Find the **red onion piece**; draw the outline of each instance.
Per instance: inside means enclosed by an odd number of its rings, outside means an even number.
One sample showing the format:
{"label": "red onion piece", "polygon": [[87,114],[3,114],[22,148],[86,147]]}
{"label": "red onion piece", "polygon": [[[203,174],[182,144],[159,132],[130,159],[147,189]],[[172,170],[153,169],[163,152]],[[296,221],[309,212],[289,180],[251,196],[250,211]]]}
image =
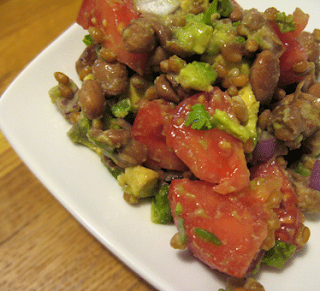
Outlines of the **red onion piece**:
{"label": "red onion piece", "polygon": [[320,160],[317,160],[314,164],[311,174],[309,178],[309,187],[318,191],[320,191]]}
{"label": "red onion piece", "polygon": [[276,150],[277,142],[275,138],[269,138],[271,139],[261,140],[259,141],[256,146],[252,154],[253,160],[252,158],[252,163],[254,164],[259,162],[263,162],[267,161],[273,157],[276,152]]}

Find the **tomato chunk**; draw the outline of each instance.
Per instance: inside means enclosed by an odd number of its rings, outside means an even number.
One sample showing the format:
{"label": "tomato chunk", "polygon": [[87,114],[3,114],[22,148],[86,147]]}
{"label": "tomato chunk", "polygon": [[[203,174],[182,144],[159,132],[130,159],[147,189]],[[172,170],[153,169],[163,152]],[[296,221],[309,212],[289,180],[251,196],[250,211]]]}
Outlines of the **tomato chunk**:
{"label": "tomato chunk", "polygon": [[173,180],[169,189],[169,197],[171,209],[175,224],[177,225],[183,221],[187,245],[193,254],[203,262],[212,268],[228,274],[235,277],[244,277],[254,264],[259,257],[261,245],[267,236],[268,230],[267,220],[268,216],[263,209],[262,204],[250,198],[250,191],[244,191],[240,193],[228,195],[222,195],[216,192],[210,183],[203,181],[191,181],[187,179]]}
{"label": "tomato chunk", "polygon": [[169,148],[166,143],[166,138],[164,132],[164,125],[169,116],[173,112],[174,106],[173,104],[162,100],[155,100],[146,103],[143,107],[141,107],[135,119],[132,130],[132,136],[138,141],[147,146],[148,150],[148,162],[153,164],[153,166],[157,166],[161,168],[172,170],[183,171],[188,169],[186,165],[179,159],[172,149]]}
{"label": "tomato chunk", "polygon": [[282,33],[279,28],[277,24],[273,21],[270,21],[275,31],[282,42],[285,48],[284,52],[280,58],[280,71],[279,86],[282,87],[301,81],[303,77],[296,74],[293,68],[293,65],[298,62],[305,61],[308,59],[308,55],[306,51],[299,42],[297,38],[305,28],[307,24],[309,19],[309,15],[302,12],[298,7],[293,14],[293,19],[296,24],[296,29],[293,31]]}
{"label": "tomato chunk", "polygon": [[214,187],[215,191],[225,194],[244,188],[249,184],[249,177],[250,175],[243,150],[243,146],[241,142],[230,134],[216,128],[208,130],[197,130],[190,127],[186,127],[185,124],[192,105],[199,103],[203,104],[209,113],[213,115],[216,109],[224,111],[232,116],[232,109],[229,101],[230,97],[218,88],[214,88],[212,92],[198,94],[185,100],[176,107],[173,113],[173,117],[168,125],[166,129],[166,137],[168,146],[174,149],[177,156],[186,164],[196,177],[205,181],[216,184]]}
{"label": "tomato chunk", "polygon": [[77,23],[81,25],[84,29],[88,29],[90,27],[97,27],[104,31],[106,35],[106,39],[102,45],[103,46],[109,48],[116,53],[118,61],[123,63],[140,74],[143,74],[147,69],[147,63],[149,56],[148,54],[136,54],[130,53],[123,47],[121,31],[130,23],[132,19],[140,18],[140,13],[134,10],[133,0],[125,0],[121,1],[113,0],[84,0],[77,17]]}
{"label": "tomato chunk", "polygon": [[251,169],[251,178],[253,179],[258,177],[262,178],[271,179],[275,177],[279,177],[282,181],[282,185],[280,190],[283,194],[283,200],[279,208],[275,208],[274,210],[277,214],[279,218],[280,224],[280,229],[276,230],[275,234],[275,238],[286,243],[291,244],[295,244],[299,248],[302,246],[298,237],[299,229],[303,228],[304,216],[298,206],[298,199],[293,187],[276,160],[272,160],[265,163],[258,165]]}

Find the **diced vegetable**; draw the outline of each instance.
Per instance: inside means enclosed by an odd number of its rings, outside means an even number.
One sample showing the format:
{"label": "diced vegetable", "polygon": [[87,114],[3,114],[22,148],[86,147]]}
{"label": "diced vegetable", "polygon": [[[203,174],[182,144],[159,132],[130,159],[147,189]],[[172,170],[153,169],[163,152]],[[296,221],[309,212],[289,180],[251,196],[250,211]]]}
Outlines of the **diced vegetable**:
{"label": "diced vegetable", "polygon": [[180,160],[173,150],[169,148],[166,142],[166,138],[164,131],[165,123],[169,120],[174,108],[174,104],[161,100],[155,100],[147,103],[140,108],[134,122],[132,130],[132,136],[138,141],[147,146],[148,150],[148,161],[161,168],[172,170],[178,170],[182,171],[187,169],[186,165]]}
{"label": "diced vegetable", "polygon": [[158,191],[152,201],[151,208],[151,218],[152,222],[160,224],[167,224],[171,222],[172,220],[171,210],[169,202],[168,193],[169,195],[169,186],[167,183],[163,183]]}
{"label": "diced vegetable", "polygon": [[217,128],[213,128],[209,130],[197,130],[190,127],[184,126],[191,111],[192,106],[196,104],[202,104],[212,117],[217,109],[232,115],[232,109],[230,103],[229,97],[219,89],[215,88],[209,93],[202,93],[189,98],[178,105],[173,112],[173,116],[168,125],[166,131],[166,136],[167,144],[174,150],[177,155],[199,179],[217,184],[214,188],[217,192],[225,194],[241,189],[249,184],[249,172],[244,155],[242,143],[237,139],[228,133]]}
{"label": "diced vegetable", "polygon": [[200,91],[210,91],[212,88],[212,84],[217,80],[218,74],[210,64],[202,62],[193,61],[193,62],[188,64],[181,69],[178,76],[178,80],[182,87],[186,89],[194,89]]}
{"label": "diced vegetable", "polygon": [[143,198],[155,195],[156,190],[159,176],[157,172],[139,165],[138,166],[126,168],[124,173],[120,174],[117,179],[119,184],[122,188],[125,193],[131,195],[131,199],[132,203],[137,202],[139,198]]}
{"label": "diced vegetable", "polygon": [[145,73],[147,61],[150,55],[146,54],[136,54],[130,53],[123,47],[121,31],[129,24],[131,20],[139,17],[141,15],[134,8],[132,0],[126,0],[122,1],[112,0],[107,1],[103,0],[84,0],[77,18],[77,23],[81,25],[84,29],[88,29],[90,27],[96,27],[104,31],[106,36],[102,46],[109,48],[116,53],[118,61],[124,63],[132,69],[141,74]]}
{"label": "diced vegetable", "polygon": [[304,216],[298,206],[298,199],[296,194],[292,185],[277,162],[274,160],[270,160],[266,162],[254,167],[250,169],[251,173],[251,180],[258,177],[266,179],[266,180],[277,177],[281,179],[282,185],[280,189],[283,194],[283,200],[279,207],[274,210],[278,216],[281,226],[280,228],[275,231],[275,239],[281,241],[287,244],[293,244],[297,246],[297,248],[301,248],[304,243],[308,240],[308,231],[306,231],[306,237],[301,241],[298,236],[299,234],[299,230],[303,228]]}
{"label": "diced vegetable", "polygon": [[[249,192],[244,191],[236,194],[222,195],[214,191],[212,184],[202,181],[191,181],[187,179],[172,180],[169,190],[169,198],[173,217],[183,241],[186,243],[191,252],[203,262],[211,267],[220,271],[236,277],[241,277],[245,276],[251,266],[251,263],[260,251],[260,248],[267,234],[267,222],[268,216],[263,209],[262,204],[254,202]],[[179,210],[177,215],[176,211],[177,207]]]}
{"label": "diced vegetable", "polygon": [[316,190],[320,191],[320,160],[316,160],[315,162],[309,178],[309,187]]}
{"label": "diced vegetable", "polygon": [[283,268],[286,262],[292,257],[296,250],[296,246],[292,244],[287,244],[283,242],[279,241],[276,241],[275,245],[273,248],[266,252],[266,253],[262,260],[263,263],[273,267],[275,267],[279,269]]}

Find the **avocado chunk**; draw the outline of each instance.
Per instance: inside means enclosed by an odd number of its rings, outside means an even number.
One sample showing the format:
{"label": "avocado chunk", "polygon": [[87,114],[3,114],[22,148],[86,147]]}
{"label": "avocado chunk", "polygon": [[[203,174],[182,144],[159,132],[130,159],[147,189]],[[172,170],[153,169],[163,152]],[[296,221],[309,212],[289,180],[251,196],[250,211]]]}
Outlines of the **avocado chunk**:
{"label": "avocado chunk", "polygon": [[213,28],[211,26],[207,25],[203,22],[203,12],[196,15],[192,14],[187,14],[185,17],[187,23],[183,26],[174,28],[173,31],[174,38],[173,42],[177,42],[183,49],[191,54],[203,54],[206,50],[208,44],[211,38],[213,32]]}
{"label": "avocado chunk", "polygon": [[251,88],[250,84],[244,87],[239,91],[239,95],[244,102],[247,108],[248,112],[248,121],[245,127],[249,130],[250,136],[256,144],[257,138],[257,129],[256,125],[258,120],[258,115],[260,103],[256,100],[255,96]]}
{"label": "avocado chunk", "polygon": [[124,192],[131,195],[131,199],[132,203],[138,202],[138,199],[147,197],[154,196],[157,188],[159,175],[158,173],[150,169],[144,167],[140,165],[136,165],[138,166],[130,167],[126,168],[124,173],[120,174],[117,179],[119,184]]}
{"label": "avocado chunk", "polygon": [[194,89],[200,91],[210,91],[212,88],[212,83],[214,83],[218,76],[218,74],[215,70],[210,64],[202,62],[193,61],[193,62],[188,64],[181,69],[178,76],[178,80],[182,87],[186,89]]}
{"label": "avocado chunk", "polygon": [[215,55],[219,53],[220,52],[220,48],[226,44],[240,42],[240,43],[244,41],[244,39],[243,38],[238,36],[237,32],[237,28],[230,23],[226,23],[220,20],[215,22],[213,33],[207,46],[206,52],[211,55]]}

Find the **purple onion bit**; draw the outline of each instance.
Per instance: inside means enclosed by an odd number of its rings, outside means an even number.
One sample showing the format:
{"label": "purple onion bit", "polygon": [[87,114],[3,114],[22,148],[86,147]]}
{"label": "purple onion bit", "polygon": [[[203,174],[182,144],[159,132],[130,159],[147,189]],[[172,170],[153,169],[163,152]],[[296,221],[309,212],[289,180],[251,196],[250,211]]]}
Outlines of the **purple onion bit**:
{"label": "purple onion bit", "polygon": [[269,160],[275,155],[276,151],[277,142],[275,138],[269,138],[271,139],[261,140],[259,141],[256,146],[252,154],[252,163],[255,164],[260,162],[264,162]]}
{"label": "purple onion bit", "polygon": [[316,162],[314,164],[311,174],[309,178],[309,188],[311,188],[315,190],[320,191],[320,160],[316,160]]}

